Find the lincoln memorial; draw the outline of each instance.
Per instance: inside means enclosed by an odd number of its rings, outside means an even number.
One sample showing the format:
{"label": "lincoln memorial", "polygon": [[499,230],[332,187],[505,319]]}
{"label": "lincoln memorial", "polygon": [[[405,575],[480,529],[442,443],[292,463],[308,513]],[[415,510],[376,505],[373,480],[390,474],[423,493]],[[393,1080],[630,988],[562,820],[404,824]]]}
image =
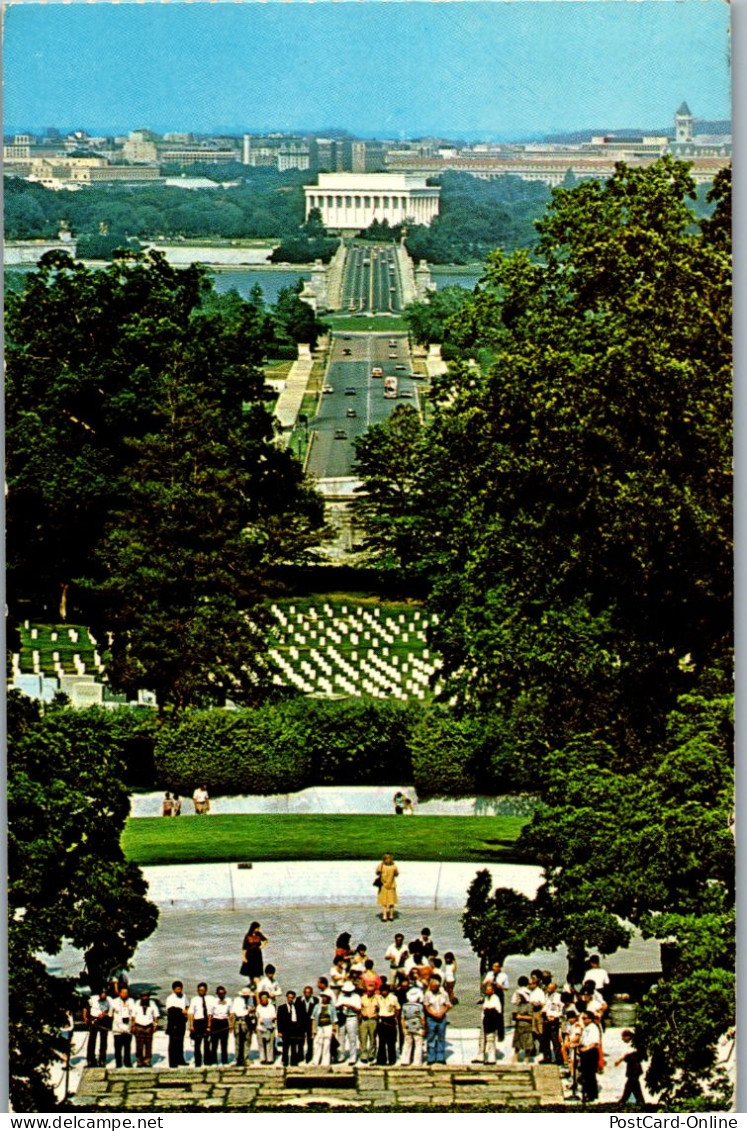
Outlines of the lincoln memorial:
{"label": "lincoln memorial", "polygon": [[386,219],[391,227],[404,222],[427,226],[438,213],[440,187],[426,185],[426,177],[407,173],[377,173],[369,174],[347,173],[319,173],[317,185],[304,186],[307,218],[313,208],[319,209],[324,225],[327,229],[343,232],[354,232],[368,228],[375,219],[381,222]]}

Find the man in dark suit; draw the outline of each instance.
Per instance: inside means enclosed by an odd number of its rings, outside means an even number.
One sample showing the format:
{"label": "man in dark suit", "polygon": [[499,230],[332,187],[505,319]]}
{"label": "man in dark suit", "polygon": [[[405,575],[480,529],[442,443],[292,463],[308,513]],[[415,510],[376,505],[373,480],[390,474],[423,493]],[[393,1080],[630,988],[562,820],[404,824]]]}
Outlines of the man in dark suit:
{"label": "man in dark suit", "polygon": [[306,1031],[306,1009],[302,999],[297,1001],[295,991],[287,991],[285,1003],[279,1006],[277,1010],[277,1026],[278,1032],[282,1038],[282,1062],[284,1066],[296,1066],[303,1059],[304,1041]]}

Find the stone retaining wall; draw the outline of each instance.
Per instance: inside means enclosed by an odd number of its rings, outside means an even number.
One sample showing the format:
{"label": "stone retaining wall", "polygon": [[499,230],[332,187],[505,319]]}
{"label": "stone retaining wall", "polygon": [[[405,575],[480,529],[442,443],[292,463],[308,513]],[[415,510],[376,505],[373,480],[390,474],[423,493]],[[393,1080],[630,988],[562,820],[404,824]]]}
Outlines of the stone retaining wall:
{"label": "stone retaining wall", "polygon": [[219,1110],[247,1110],[271,1107],[307,1107],[314,1104],[355,1107],[370,1112],[395,1106],[434,1106],[446,1111],[463,1106],[499,1105],[508,1110],[563,1104],[564,1098],[559,1068],[553,1066],[520,1064],[511,1066],[471,1065],[455,1068],[448,1066],[350,1068],[346,1066],[318,1067],[307,1065],[287,1069],[277,1066],[239,1068],[235,1066],[172,1070],[148,1069],[85,1069],[74,1100],[75,1104],[110,1110],[177,1110],[190,1105]]}

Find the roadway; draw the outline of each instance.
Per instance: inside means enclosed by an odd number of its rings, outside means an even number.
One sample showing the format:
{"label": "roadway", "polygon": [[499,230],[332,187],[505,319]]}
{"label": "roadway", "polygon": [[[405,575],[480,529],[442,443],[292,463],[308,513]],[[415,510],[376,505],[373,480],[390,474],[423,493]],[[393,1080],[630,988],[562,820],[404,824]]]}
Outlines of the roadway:
{"label": "roadway", "polygon": [[394,244],[375,244],[353,241],[348,248],[343,275],[341,309],[350,313],[396,313],[403,308],[402,289],[396,252]]}
{"label": "roadway", "polygon": [[[407,335],[402,333],[383,334],[341,334],[334,337],[324,386],[333,391],[321,394],[317,415],[308,425],[315,433],[308,464],[308,472],[317,479],[352,477],[355,457],[354,439],[361,436],[373,425],[385,421],[398,404],[408,403],[417,406],[415,387],[418,382],[412,379],[412,366]],[[393,375],[398,378],[398,397],[392,400],[384,397],[384,376]],[[383,378],[371,377],[371,369],[382,368]]]}

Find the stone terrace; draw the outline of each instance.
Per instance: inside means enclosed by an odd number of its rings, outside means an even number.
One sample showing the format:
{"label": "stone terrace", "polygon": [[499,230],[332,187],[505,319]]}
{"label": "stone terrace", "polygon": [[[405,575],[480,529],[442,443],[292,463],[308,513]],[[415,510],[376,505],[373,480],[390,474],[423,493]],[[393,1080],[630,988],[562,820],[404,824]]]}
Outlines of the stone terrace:
{"label": "stone terrace", "polygon": [[448,1110],[459,1106],[500,1105],[510,1110],[563,1104],[564,1097],[559,1070],[553,1066],[519,1064],[508,1066],[489,1065],[351,1068],[343,1065],[324,1068],[303,1065],[295,1068],[230,1066],[183,1070],[135,1069],[129,1070],[85,1069],[74,1102],[81,1106],[120,1110],[177,1110],[189,1106],[228,1110],[276,1107],[303,1107],[313,1104],[354,1107],[369,1111],[397,1106],[436,1106]]}

